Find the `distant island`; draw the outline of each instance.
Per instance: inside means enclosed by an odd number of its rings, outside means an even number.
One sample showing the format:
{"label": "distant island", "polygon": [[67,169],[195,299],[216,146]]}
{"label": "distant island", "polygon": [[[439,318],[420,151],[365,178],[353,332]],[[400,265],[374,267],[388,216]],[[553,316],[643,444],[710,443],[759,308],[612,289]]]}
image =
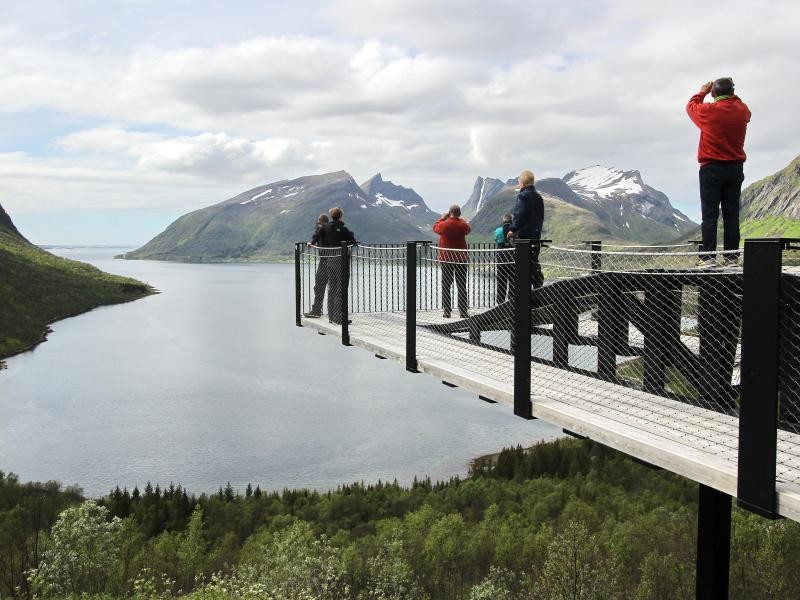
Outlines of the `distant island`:
{"label": "distant island", "polygon": [[46,339],[49,323],[82,313],[98,306],[131,301],[156,292],[152,287],[135,279],[108,274],[90,265],[56,256],[30,243],[17,229],[6,211],[0,205],[0,273],[2,280],[0,287],[0,359],[31,349]]}

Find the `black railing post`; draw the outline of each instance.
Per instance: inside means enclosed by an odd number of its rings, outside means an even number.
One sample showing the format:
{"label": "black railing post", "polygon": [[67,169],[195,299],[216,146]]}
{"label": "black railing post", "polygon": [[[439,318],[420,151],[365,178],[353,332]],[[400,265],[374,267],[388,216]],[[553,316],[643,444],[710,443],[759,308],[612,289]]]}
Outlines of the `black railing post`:
{"label": "black railing post", "polygon": [[515,257],[515,309],[513,339],[514,359],[514,414],[527,419],[532,419],[531,390],[531,269],[532,245],[531,240],[519,240],[514,243]]}
{"label": "black railing post", "polygon": [[349,282],[350,259],[349,254],[349,242],[342,241],[340,247],[340,278],[340,296],[339,300],[340,304],[341,333],[342,344],[350,347],[348,294]]}
{"label": "black railing post", "polygon": [[602,256],[600,253],[602,250],[602,240],[588,240],[583,242],[591,252],[591,270],[594,272],[600,271],[602,267]]}
{"label": "black railing post", "polygon": [[645,318],[649,328],[644,331],[644,347],[643,351],[644,363],[643,386],[646,391],[659,395],[664,393],[666,385],[666,368],[671,365],[670,349],[680,342],[681,306],[681,291],[675,287],[668,277],[658,273],[644,275],[648,278],[645,285]]}
{"label": "black railing post", "polygon": [[418,372],[417,356],[416,355],[416,321],[417,293],[417,242],[413,241],[407,241],[406,246],[406,370],[414,373]]}
{"label": "black railing post", "polygon": [[746,240],[744,254],[741,368],[739,429],[738,478],[737,498],[739,506],[766,517],[776,518],[776,469],[778,394],[778,361],[782,244],[780,239],[768,240]]}
{"label": "black railing post", "polygon": [[728,599],[730,550],[731,510],[731,496],[700,483],[698,503],[698,528],[696,566],[696,599],[701,600],[724,600]]}
{"label": "black railing post", "polygon": [[295,302],[296,326],[302,327],[302,292],[301,271],[301,267],[300,263],[301,259],[301,250],[300,252],[301,243],[295,243],[295,253],[294,257],[295,265]]}

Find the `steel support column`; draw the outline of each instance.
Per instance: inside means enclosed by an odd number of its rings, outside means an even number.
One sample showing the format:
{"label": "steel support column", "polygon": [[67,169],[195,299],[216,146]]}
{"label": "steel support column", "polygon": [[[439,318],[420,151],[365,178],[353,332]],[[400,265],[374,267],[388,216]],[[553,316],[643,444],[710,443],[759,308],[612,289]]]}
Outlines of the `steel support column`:
{"label": "steel support column", "polygon": [[531,240],[517,240],[514,244],[515,268],[515,308],[513,337],[514,361],[514,414],[527,419],[532,419],[531,392],[531,265],[532,244]]}
{"label": "steel support column", "polygon": [[416,355],[416,333],[417,285],[417,242],[409,240],[406,244],[406,354],[405,358],[406,370],[414,373],[418,372],[418,367]]}
{"label": "steel support column", "polygon": [[340,259],[340,295],[339,295],[341,327],[341,336],[342,344],[346,346],[351,346],[349,332],[349,312],[348,299],[350,267],[349,242],[343,241],[340,246],[341,250]]}
{"label": "steel support column", "polygon": [[696,571],[696,600],[727,600],[729,584],[730,543],[731,521],[731,496],[700,483],[698,505],[698,525]]}
{"label": "steel support column", "polygon": [[738,480],[738,505],[768,518],[777,518],[775,481],[776,477],[777,426],[778,408],[778,362],[782,243],[780,239],[767,240],[746,240],[744,255],[741,368],[739,429]]}
{"label": "steel support column", "polygon": [[296,326],[301,327],[302,325],[301,319],[302,315],[302,296],[301,273],[301,266],[300,262],[301,258],[300,243],[296,243],[295,246],[294,258],[295,290],[295,306]]}

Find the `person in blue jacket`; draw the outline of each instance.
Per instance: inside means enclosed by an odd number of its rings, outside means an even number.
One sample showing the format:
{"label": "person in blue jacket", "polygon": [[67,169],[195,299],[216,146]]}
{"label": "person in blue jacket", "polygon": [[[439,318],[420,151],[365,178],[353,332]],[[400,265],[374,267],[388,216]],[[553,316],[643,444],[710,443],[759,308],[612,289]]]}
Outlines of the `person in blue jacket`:
{"label": "person in blue jacket", "polygon": [[513,273],[513,267],[514,259],[512,245],[508,238],[508,234],[512,221],[512,214],[508,213],[502,217],[502,224],[495,231],[495,242],[498,248],[503,250],[496,253],[496,304],[502,304],[508,295],[509,300],[513,299],[514,288]]}
{"label": "person in blue jacket", "polygon": [[[512,222],[507,235],[508,240],[523,239],[540,240],[541,236],[544,217],[544,205],[542,197],[535,189],[534,184],[535,180],[534,175],[530,170],[523,170],[518,179],[520,188],[516,198],[516,202],[512,212]],[[531,283],[533,288],[538,288],[543,285],[544,279],[539,260],[540,244],[536,243],[532,247],[531,262]]]}

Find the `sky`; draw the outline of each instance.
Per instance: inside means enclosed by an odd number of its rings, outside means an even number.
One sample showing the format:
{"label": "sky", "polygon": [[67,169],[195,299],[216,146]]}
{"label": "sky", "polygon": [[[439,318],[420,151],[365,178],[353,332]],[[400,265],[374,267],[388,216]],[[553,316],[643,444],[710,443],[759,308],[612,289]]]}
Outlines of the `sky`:
{"label": "sky", "polygon": [[674,206],[696,220],[699,216],[696,151],[699,132],[684,113],[687,100],[708,80],[730,75],[753,114],[747,137],[746,185],[783,168],[800,153],[800,121],[797,117],[800,2],[777,1],[759,5],[751,1],[653,3],[628,0],[609,1],[317,0],[302,2],[179,0],[0,0],[0,202],[29,240],[42,244],[142,245],[179,216],[268,182],[345,169],[360,183],[378,172],[396,184],[414,188],[435,211],[467,200],[477,176],[507,179],[528,168],[539,178],[560,177],[573,170],[596,164],[639,171],[647,184],[667,194]]}

